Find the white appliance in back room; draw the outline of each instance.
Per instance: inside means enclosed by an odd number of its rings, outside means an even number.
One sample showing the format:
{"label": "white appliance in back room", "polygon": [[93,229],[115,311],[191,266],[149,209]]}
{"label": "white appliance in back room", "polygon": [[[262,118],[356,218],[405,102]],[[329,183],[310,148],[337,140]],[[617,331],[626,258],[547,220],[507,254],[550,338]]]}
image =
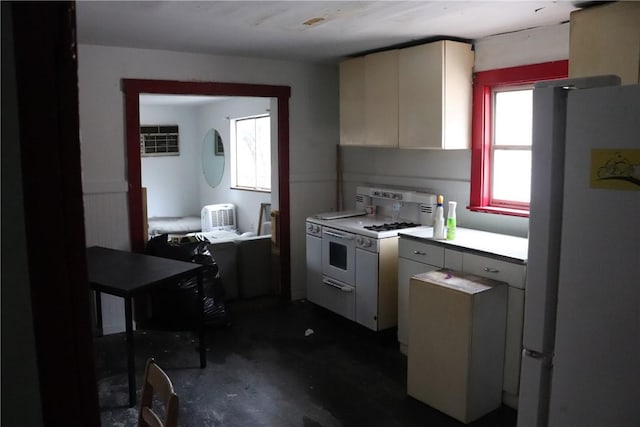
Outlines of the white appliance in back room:
{"label": "white appliance in back room", "polygon": [[540,83],[534,88],[533,109],[532,185],[525,313],[518,426],[552,426],[609,427],[640,426],[640,190],[640,85],[619,86],[619,79],[613,75],[589,78]]}

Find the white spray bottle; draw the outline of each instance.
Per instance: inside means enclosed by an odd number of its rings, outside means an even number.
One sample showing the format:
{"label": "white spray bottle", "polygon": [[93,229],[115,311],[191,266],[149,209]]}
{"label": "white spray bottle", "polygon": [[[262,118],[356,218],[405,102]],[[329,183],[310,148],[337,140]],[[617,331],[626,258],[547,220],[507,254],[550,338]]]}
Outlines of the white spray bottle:
{"label": "white spray bottle", "polygon": [[434,239],[445,239],[444,223],[443,202],[443,196],[438,194],[437,201],[437,205],[435,214],[434,225]]}

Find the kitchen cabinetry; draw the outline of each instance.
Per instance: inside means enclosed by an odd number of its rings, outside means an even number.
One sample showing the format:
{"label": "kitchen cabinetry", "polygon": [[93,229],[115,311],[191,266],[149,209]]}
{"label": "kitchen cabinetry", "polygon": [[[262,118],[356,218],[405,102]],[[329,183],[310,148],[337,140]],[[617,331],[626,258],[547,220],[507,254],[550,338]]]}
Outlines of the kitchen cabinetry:
{"label": "kitchen cabinetry", "polygon": [[620,76],[623,84],[636,84],[640,82],[640,2],[614,2],[575,11],[571,13],[570,22],[570,40],[569,73],[570,78],[609,74],[614,74]]}
{"label": "kitchen cabinetry", "polygon": [[[517,408],[517,399],[519,386],[524,304],[524,292],[526,272],[526,265],[521,261],[508,259],[490,248],[485,251],[479,250],[464,239],[472,231],[458,228],[456,241],[435,241],[431,239],[413,238],[401,234],[399,244],[398,303],[398,337],[401,351],[406,354],[411,345],[408,321],[409,293],[409,282],[413,275],[430,271],[443,267],[505,282],[509,285],[507,292],[507,323],[505,335],[505,343],[503,385],[503,402],[510,407]],[[499,236],[492,233],[472,232],[474,242],[484,239],[488,242],[497,241]],[[521,243],[526,244],[526,239],[511,238]]]}
{"label": "kitchen cabinetry", "polygon": [[471,135],[472,75],[474,56],[470,44],[452,41],[441,41],[399,50],[399,108],[398,113],[399,127],[399,148],[465,149],[470,147]]}
{"label": "kitchen cabinetry", "polygon": [[411,277],[417,274],[423,273],[439,269],[444,266],[444,248],[413,240],[400,237],[398,247],[398,329],[397,333],[400,346],[400,351],[404,354],[408,354],[409,330],[409,285]]}
{"label": "kitchen cabinetry", "polygon": [[364,145],[365,137],[363,130],[365,127],[364,98],[365,86],[364,82],[365,64],[365,57],[358,57],[344,61],[339,65],[340,87],[340,97],[339,101],[340,109],[340,145],[353,145],[357,146]]}
{"label": "kitchen cabinetry", "polygon": [[392,147],[397,147],[398,123],[398,68],[397,49],[346,60],[340,64],[340,145]]}
{"label": "kitchen cabinetry", "polygon": [[356,311],[355,318],[356,322],[374,331],[384,330],[397,325],[397,306],[398,292],[397,288],[398,266],[398,237],[393,237],[379,240],[379,253],[372,252],[360,249],[356,250]]}
{"label": "kitchen cabinetry", "polygon": [[365,144],[369,146],[390,147],[397,146],[398,136],[398,50],[392,50],[365,56],[365,89],[364,93],[365,129]]}
{"label": "kitchen cabinetry", "polygon": [[379,147],[458,149],[470,147],[471,104],[473,54],[470,44],[451,41],[439,41],[423,45],[375,53],[347,60],[340,64],[340,144]]}

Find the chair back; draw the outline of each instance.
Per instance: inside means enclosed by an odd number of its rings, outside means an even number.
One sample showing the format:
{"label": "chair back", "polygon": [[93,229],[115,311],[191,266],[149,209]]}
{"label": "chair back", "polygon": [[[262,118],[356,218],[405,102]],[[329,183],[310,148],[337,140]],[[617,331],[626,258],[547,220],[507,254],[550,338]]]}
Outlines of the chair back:
{"label": "chair back", "polygon": [[[145,370],[144,377],[138,422],[138,427],[177,427],[179,400],[174,390],[171,380],[167,375],[155,362],[153,358],[149,358],[147,362]],[[164,418],[157,405],[154,409],[154,402],[159,402],[163,405],[164,413]]]}

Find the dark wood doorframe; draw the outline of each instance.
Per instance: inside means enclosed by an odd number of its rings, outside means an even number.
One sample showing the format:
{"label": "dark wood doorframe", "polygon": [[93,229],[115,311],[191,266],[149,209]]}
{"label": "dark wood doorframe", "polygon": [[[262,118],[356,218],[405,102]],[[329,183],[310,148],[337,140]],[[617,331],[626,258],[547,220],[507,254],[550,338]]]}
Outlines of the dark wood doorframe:
{"label": "dark wood doorframe", "polygon": [[[33,325],[36,348],[43,426],[100,426],[98,395],[94,366],[89,293],[86,259],[81,171],[75,8],[75,2],[6,2],[2,2],[3,34],[2,70],[3,88],[3,119],[5,112],[5,66],[13,67],[11,74],[15,73],[15,88],[17,115],[21,163],[22,200],[24,211],[26,253],[29,275],[15,278],[9,286],[30,286]],[[14,420],[19,425],[25,411],[36,410],[30,400],[6,408],[3,395],[3,421]],[[5,62],[5,13],[10,13],[15,61]],[[5,390],[3,377],[3,393],[20,393],[20,386]],[[57,236],[55,244],[48,245],[52,231]],[[3,178],[3,196],[5,184],[16,188],[16,183],[6,183]],[[5,128],[3,122],[3,162]],[[20,323],[8,327],[21,328]]]}
{"label": "dark wood doorframe", "polygon": [[145,241],[143,233],[140,148],[139,143],[139,94],[198,95],[260,97],[276,98],[278,103],[278,182],[280,221],[280,274],[282,297],[288,301],[291,297],[290,248],[290,203],[289,180],[289,101],[291,90],[289,86],[260,85],[235,83],[205,82],[193,82],[162,80],[130,79],[122,79],[122,88],[125,98],[125,121],[128,185],[129,213],[129,227],[132,251],[143,251]]}

